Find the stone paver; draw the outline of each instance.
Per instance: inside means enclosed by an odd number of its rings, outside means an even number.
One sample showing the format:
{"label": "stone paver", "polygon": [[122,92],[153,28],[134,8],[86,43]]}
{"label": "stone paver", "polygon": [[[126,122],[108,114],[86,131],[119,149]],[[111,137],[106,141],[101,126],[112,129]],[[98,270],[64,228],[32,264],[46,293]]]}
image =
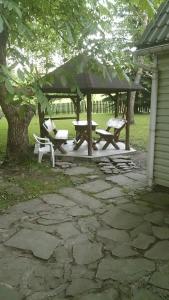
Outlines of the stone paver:
{"label": "stone paver", "polygon": [[30,214],[36,214],[40,212],[45,211],[45,212],[50,210],[51,209],[50,206],[49,206],[41,200],[37,198],[34,199],[26,202],[22,202],[18,204],[10,209],[13,213],[19,214],[23,213]]}
{"label": "stone paver", "polygon": [[95,274],[94,270],[91,270],[86,267],[87,266],[81,265],[75,265],[77,266],[73,266],[72,269],[71,278],[82,278],[93,279],[95,278]]}
{"label": "stone paver", "polygon": [[79,225],[82,232],[95,231],[96,231],[96,229],[100,227],[100,223],[97,220],[95,216],[93,216],[89,217],[81,218],[78,222]]}
{"label": "stone paver", "polygon": [[16,234],[10,239],[6,242],[5,243],[6,246],[8,246],[20,249],[32,251],[35,256],[40,258],[43,259],[49,259],[57,245],[59,244],[59,240],[52,236],[47,233],[40,231],[35,231],[26,229],[22,229],[21,231]]}
{"label": "stone paver", "polygon": [[152,235],[152,227],[150,223],[145,221],[139,225],[131,231],[130,232],[131,238],[135,238],[136,237],[141,233],[148,234],[148,235]]}
{"label": "stone paver", "polygon": [[147,186],[147,182],[132,180],[134,179],[129,178],[124,175],[119,175],[115,176],[110,176],[106,178],[106,180],[111,182],[115,184],[117,184],[121,186],[126,190],[130,191],[134,191],[138,189],[138,190],[143,189]]}
{"label": "stone paver", "polygon": [[20,296],[16,290],[15,290],[10,286],[9,285],[7,286],[0,284],[0,300],[21,300],[21,294]]}
{"label": "stone paver", "polygon": [[164,239],[169,239],[169,229],[168,227],[164,227],[154,226],[152,228],[154,235],[158,238],[163,240]]}
{"label": "stone paver", "polygon": [[134,214],[142,215],[146,215],[145,214],[150,212],[151,210],[151,208],[147,207],[142,205],[142,206],[137,204],[131,203],[125,203],[121,205],[120,204],[120,208]]}
{"label": "stone paver", "polygon": [[152,259],[163,260],[169,260],[169,241],[161,241],[159,242],[158,242],[149,250],[145,253],[145,257]]}
{"label": "stone paver", "polygon": [[80,233],[71,222],[66,222],[62,224],[59,224],[57,227],[57,231],[60,236],[64,239],[66,239],[70,238],[75,237],[80,234]]}
{"label": "stone paver", "polygon": [[121,188],[115,187],[114,188],[106,190],[106,191],[95,194],[96,197],[102,199],[113,199],[118,197],[122,197],[126,195],[125,194],[122,190]]}
{"label": "stone paver", "polygon": [[[83,165],[77,166],[58,161],[59,167],[65,167],[64,174],[70,177],[73,187],[66,187],[56,191],[56,193],[45,194],[26,202],[19,203],[7,210],[5,214],[0,215],[0,297],[3,295],[3,300],[8,300],[8,290],[13,293],[9,298],[15,300],[16,295],[18,300],[21,294],[21,299],[28,300],[65,300],[69,299],[76,300],[158,300],[169,299],[169,200],[168,193],[147,191],[145,172],[138,169],[130,172],[112,175],[108,177],[99,171],[100,167],[112,172],[116,171],[109,159],[101,159],[98,165],[91,164],[90,168]],[[123,164],[127,157],[115,157],[118,161],[119,172],[127,171]],[[3,189],[3,178],[0,177],[0,181]],[[1,294],[5,286],[5,293]]]}
{"label": "stone paver", "polygon": [[50,225],[62,223],[67,221],[71,221],[72,219],[72,217],[67,215],[66,214],[64,211],[60,210],[59,209],[57,213],[57,211],[53,211],[49,213],[44,213],[40,215],[40,218],[37,218],[37,223],[43,225]]}
{"label": "stone paver", "polygon": [[98,293],[91,293],[87,295],[86,295],[76,298],[76,300],[117,300],[119,299],[119,295],[117,291],[115,289],[111,288],[109,289],[108,289],[102,292]]}
{"label": "stone paver", "polygon": [[161,225],[164,221],[164,216],[163,212],[159,211],[155,211],[157,212],[153,212],[149,214],[145,215],[144,219],[147,221],[157,225]]}
{"label": "stone paver", "polygon": [[97,243],[92,243],[88,241],[85,242],[80,244],[75,245],[73,248],[73,255],[75,260],[77,264],[79,264],[83,265],[92,263],[96,261],[102,257],[103,255],[101,249],[102,251],[102,247],[101,244]]}
{"label": "stone paver", "polygon": [[129,172],[131,173],[127,173],[126,176],[129,177],[129,178],[137,181],[137,180],[140,181],[146,182],[147,180],[147,176],[143,174],[134,172]]}
{"label": "stone paver", "polygon": [[169,290],[169,273],[155,272],[152,276],[150,282],[151,284],[160,288]]}
{"label": "stone paver", "polygon": [[131,229],[135,227],[141,223],[142,222],[142,218],[140,216],[136,216],[127,212],[123,211],[120,209],[116,207],[112,207],[110,210],[101,216],[102,221],[103,221],[108,225],[115,228],[120,229]]}
{"label": "stone paver", "polygon": [[121,258],[130,257],[138,256],[139,254],[139,253],[132,249],[131,246],[130,246],[126,243],[120,243],[112,247],[111,251],[112,255],[116,256]]}
{"label": "stone paver", "polygon": [[71,207],[75,205],[75,203],[69,200],[65,197],[57,194],[47,194],[40,197],[42,198],[44,202],[48,203],[50,205],[57,207]]}
{"label": "stone paver", "polygon": [[101,202],[93,197],[90,196],[74,188],[65,188],[60,190],[60,193],[69,198],[76,203],[80,205],[89,207],[91,209],[96,209],[103,206],[102,205]]}
{"label": "stone paver", "polygon": [[149,290],[145,289],[142,288],[142,289],[137,290],[134,294],[131,300],[161,300],[162,298],[157,295]]}
{"label": "stone paver", "polygon": [[70,169],[67,169],[65,172],[66,175],[74,176],[77,175],[77,176],[80,175],[87,175],[91,173],[93,174],[95,170],[92,168],[85,167],[79,166],[75,167],[74,167]]}
{"label": "stone paver", "polygon": [[159,208],[161,206],[166,207],[164,206],[169,207],[168,194],[169,193],[159,192],[154,192],[150,193],[147,193],[143,195],[142,200],[148,202],[146,203],[151,203],[155,206],[156,204]]}
{"label": "stone paver", "polygon": [[107,239],[119,242],[124,242],[129,241],[129,235],[126,231],[122,230],[114,229],[99,229],[97,233],[98,237]]}
{"label": "stone paver", "polygon": [[110,188],[111,188],[111,184],[108,183],[103,180],[99,180],[98,178],[98,180],[83,184],[79,185],[78,187],[80,190],[87,191],[90,193],[95,193],[100,192],[104,190],[106,190]]}
{"label": "stone paver", "polygon": [[132,243],[132,246],[139,249],[146,249],[152,244],[155,242],[155,238],[152,236],[147,235],[143,233],[140,233],[137,237]]}
{"label": "stone paver", "polygon": [[69,296],[74,296],[78,294],[80,294],[87,291],[91,291],[101,287],[101,285],[100,284],[95,282],[88,279],[82,278],[75,278],[77,279],[73,279],[71,283],[67,289],[66,291],[66,295]]}
{"label": "stone paver", "polygon": [[118,260],[111,258],[103,258],[100,263],[98,268],[97,277],[101,280],[105,280],[110,278],[121,282],[134,282],[139,279],[149,274],[155,270],[155,263],[143,258],[128,259],[118,259]]}
{"label": "stone paver", "polygon": [[72,216],[90,216],[92,213],[90,210],[84,207],[83,208],[79,207],[75,206],[77,207],[74,207],[68,210],[68,214],[70,214]]}
{"label": "stone paver", "polygon": [[134,183],[135,182],[131,179],[123,175],[115,175],[117,176],[112,176],[106,179],[108,180],[119,185],[130,187],[132,187]]}

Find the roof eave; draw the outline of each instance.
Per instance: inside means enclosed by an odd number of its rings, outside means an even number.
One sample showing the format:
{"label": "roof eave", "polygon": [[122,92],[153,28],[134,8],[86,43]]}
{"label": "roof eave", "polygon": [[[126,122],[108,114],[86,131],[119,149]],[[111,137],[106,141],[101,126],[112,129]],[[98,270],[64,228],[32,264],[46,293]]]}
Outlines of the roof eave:
{"label": "roof eave", "polygon": [[156,54],[162,52],[169,51],[169,44],[162,44],[164,45],[153,46],[149,47],[136,50],[134,53],[135,56],[144,56],[150,54]]}

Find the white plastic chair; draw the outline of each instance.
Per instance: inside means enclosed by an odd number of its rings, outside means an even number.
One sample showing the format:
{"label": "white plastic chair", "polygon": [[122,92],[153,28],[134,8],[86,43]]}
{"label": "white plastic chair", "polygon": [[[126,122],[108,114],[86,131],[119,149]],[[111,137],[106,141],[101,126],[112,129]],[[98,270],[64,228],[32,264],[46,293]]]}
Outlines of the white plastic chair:
{"label": "white plastic chair", "polygon": [[38,135],[33,134],[34,137],[36,141],[34,151],[35,154],[38,154],[38,162],[41,163],[43,155],[49,153],[51,154],[52,167],[55,167],[55,161],[54,150],[52,142],[47,138],[43,138],[36,136]]}

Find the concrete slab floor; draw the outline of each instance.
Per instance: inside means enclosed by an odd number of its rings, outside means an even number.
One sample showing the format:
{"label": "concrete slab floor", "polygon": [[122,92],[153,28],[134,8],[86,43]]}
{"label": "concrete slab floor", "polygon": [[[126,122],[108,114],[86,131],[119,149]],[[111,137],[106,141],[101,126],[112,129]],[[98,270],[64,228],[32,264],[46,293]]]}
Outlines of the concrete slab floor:
{"label": "concrete slab floor", "polygon": [[105,157],[117,155],[130,154],[135,152],[136,151],[135,149],[131,147],[130,150],[125,150],[125,144],[122,142],[118,142],[117,145],[118,145],[120,149],[118,150],[116,149],[111,145],[110,144],[106,150],[102,150],[103,146],[105,143],[105,141],[102,141],[99,143],[97,145],[98,150],[93,150],[92,156],[88,156],[87,143],[88,142],[84,142],[80,147],[78,150],[73,150],[74,145],[73,140],[68,140],[67,144],[64,144],[63,147],[67,153],[65,154],[63,154],[58,150],[55,151],[55,156],[61,158],[80,158],[94,160],[101,157]]}

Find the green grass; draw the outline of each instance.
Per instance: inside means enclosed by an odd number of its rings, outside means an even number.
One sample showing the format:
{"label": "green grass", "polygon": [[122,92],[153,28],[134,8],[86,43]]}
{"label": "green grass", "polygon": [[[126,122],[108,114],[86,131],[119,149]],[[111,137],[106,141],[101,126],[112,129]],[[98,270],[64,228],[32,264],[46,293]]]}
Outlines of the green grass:
{"label": "green grass", "polygon": [[[149,115],[145,114],[147,115],[136,115],[135,118],[135,124],[130,127],[131,128],[130,133],[130,139],[131,145],[137,148],[138,149],[145,150],[147,149],[148,133],[149,119]],[[4,117],[0,121],[0,157],[2,157],[5,151],[7,135],[7,123]],[[59,121],[55,121],[55,123],[58,129],[68,129],[69,131],[69,138],[74,138],[75,134],[74,128],[72,124],[72,120],[57,120]],[[108,119],[113,116],[110,114],[93,114],[93,120],[94,120],[98,123],[100,128],[106,128],[106,123]],[[32,135],[35,133],[39,134],[39,127],[38,118],[34,117],[29,127],[29,131],[30,143],[33,144],[34,140]],[[86,114],[82,113],[84,114],[81,114],[81,119],[86,119]],[[124,138],[125,133],[123,129],[123,131],[120,137]]]}
{"label": "green grass", "polygon": [[[47,159],[45,164],[37,165],[37,160],[29,162],[23,166],[11,166],[3,170],[3,177],[0,173],[0,213],[8,207],[17,203],[21,201],[27,201],[33,198],[38,197],[42,194],[51,193],[57,192],[61,187],[68,186],[72,186],[72,182],[70,178],[61,173],[58,174],[51,168],[49,160]],[[148,135],[148,131],[149,115],[135,115],[135,124],[131,126],[131,145],[135,146],[137,149],[146,150],[147,146]],[[3,119],[0,120],[0,160],[4,158],[7,136],[7,123],[4,117]],[[72,124],[72,120],[60,120],[55,122],[58,129],[69,129],[69,138],[74,138],[75,134],[74,127]],[[39,129],[38,118],[34,117],[29,127],[29,135],[31,144],[34,144],[33,133],[39,134]],[[111,114],[93,114],[93,119],[98,123],[100,128],[106,128],[106,124],[107,120],[111,117]],[[10,190],[10,185],[16,185],[23,190],[23,194],[18,194]],[[82,114],[80,119],[86,119],[86,115]],[[125,133],[124,129],[121,137],[124,138]]]}
{"label": "green grass", "polygon": [[[59,189],[65,186],[72,186],[72,182],[69,176],[65,175],[61,172],[59,173],[59,177],[51,167],[48,159],[46,164],[39,165],[39,164],[33,162],[26,166],[20,166],[8,168],[3,169],[3,180],[0,184],[0,214],[4,210],[10,206],[20,202],[27,201],[39,197],[43,194],[53,193],[57,193]],[[17,190],[18,188],[22,189],[22,193],[18,193]]]}

